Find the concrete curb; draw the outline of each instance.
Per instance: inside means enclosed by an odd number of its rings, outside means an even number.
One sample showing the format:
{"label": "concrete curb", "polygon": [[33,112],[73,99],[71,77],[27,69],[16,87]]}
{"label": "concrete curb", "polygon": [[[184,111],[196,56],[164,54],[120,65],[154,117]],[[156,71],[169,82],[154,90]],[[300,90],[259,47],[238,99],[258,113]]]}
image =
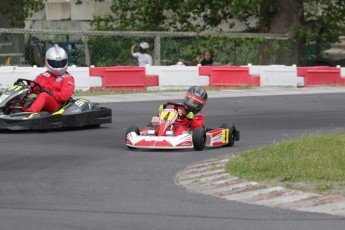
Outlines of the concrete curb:
{"label": "concrete curb", "polygon": [[178,172],[175,176],[175,183],[180,186],[191,192],[199,193],[218,197],[223,199],[251,204],[288,209],[311,212],[323,213],[340,216],[345,216],[345,198],[338,196],[324,196],[319,194],[302,192],[297,190],[292,190],[279,186],[270,186],[232,176],[225,172],[225,167],[231,156],[221,156],[191,165]]}

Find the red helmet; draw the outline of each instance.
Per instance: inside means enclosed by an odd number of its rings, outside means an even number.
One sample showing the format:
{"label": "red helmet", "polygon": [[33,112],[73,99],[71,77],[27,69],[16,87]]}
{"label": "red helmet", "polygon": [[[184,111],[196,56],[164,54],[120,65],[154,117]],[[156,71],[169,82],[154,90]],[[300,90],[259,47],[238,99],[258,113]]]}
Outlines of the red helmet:
{"label": "red helmet", "polygon": [[197,113],[201,111],[203,107],[206,103],[208,96],[206,90],[198,86],[193,86],[188,89],[186,96],[184,100],[184,103],[193,113]]}

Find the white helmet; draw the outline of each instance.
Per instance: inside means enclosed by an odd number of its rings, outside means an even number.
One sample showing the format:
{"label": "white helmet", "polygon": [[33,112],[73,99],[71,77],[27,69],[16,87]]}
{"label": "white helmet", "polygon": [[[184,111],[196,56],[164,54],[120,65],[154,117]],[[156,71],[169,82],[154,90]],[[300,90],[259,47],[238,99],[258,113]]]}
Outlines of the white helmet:
{"label": "white helmet", "polygon": [[45,56],[45,62],[46,66],[50,72],[56,75],[61,75],[67,70],[68,62],[68,57],[66,51],[62,48],[60,47],[56,44],[54,44],[54,46],[48,49]]}
{"label": "white helmet", "polygon": [[141,42],[139,46],[143,49],[148,49],[149,48],[149,44],[146,42],[142,42],[142,44]]}

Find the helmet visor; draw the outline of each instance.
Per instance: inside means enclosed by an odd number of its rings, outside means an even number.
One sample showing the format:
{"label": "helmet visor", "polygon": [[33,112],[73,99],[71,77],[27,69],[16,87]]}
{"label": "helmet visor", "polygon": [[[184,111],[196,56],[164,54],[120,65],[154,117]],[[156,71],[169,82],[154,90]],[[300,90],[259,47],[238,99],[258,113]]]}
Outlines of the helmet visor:
{"label": "helmet visor", "polygon": [[48,65],[52,67],[53,68],[62,68],[66,67],[67,63],[67,59],[57,60],[52,60],[48,59],[47,61]]}
{"label": "helmet visor", "polygon": [[190,107],[196,109],[201,109],[206,102],[206,101],[201,98],[198,97],[192,94],[188,93],[187,92],[186,99],[186,104]]}

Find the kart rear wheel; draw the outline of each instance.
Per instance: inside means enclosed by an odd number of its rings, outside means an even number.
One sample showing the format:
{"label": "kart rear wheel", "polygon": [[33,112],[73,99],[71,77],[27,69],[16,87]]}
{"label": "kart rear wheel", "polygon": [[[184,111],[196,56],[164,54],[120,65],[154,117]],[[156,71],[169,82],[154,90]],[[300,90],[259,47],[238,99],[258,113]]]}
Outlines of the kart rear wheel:
{"label": "kart rear wheel", "polygon": [[231,125],[227,123],[224,124],[220,126],[222,127],[219,128],[224,128],[229,129],[229,138],[228,136],[229,142],[224,146],[230,147],[234,145],[235,141],[239,140],[239,131],[237,131],[236,127],[233,125]]}
{"label": "kart rear wheel", "polygon": [[195,128],[193,131],[192,135],[192,139],[193,145],[195,150],[199,151],[203,150],[205,146],[206,136],[206,132],[204,128]]}
{"label": "kart rear wheel", "polygon": [[[127,135],[132,132],[134,132],[138,135],[140,135],[140,132],[138,127],[134,126],[130,126],[127,130],[126,132],[125,141],[127,141]],[[133,149],[133,147],[127,146],[128,148]]]}

